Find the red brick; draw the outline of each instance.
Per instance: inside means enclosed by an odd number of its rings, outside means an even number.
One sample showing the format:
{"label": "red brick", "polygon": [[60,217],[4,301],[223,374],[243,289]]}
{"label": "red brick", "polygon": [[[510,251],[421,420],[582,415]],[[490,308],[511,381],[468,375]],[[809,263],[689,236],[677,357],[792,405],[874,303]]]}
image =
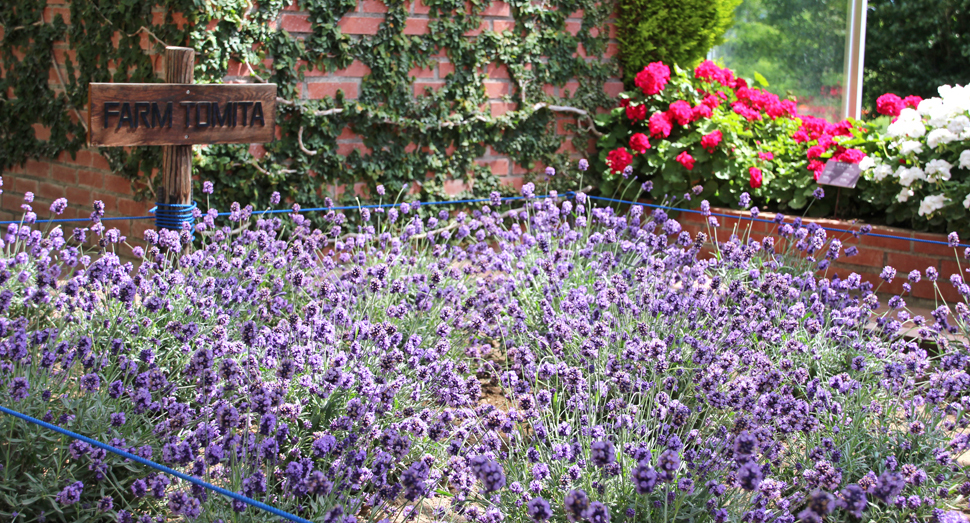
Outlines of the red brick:
{"label": "red brick", "polygon": [[970,266],[966,260],[961,260],[959,266],[955,260],[955,259],[951,260],[942,261],[939,270],[939,281],[949,285],[949,279],[952,274],[958,274],[965,280],[970,280],[970,274],[964,271]]}
{"label": "red brick", "polygon": [[575,126],[577,121],[573,118],[558,118],[557,121],[557,134],[566,135],[570,133],[569,126]]}
{"label": "red brick", "polygon": [[618,81],[608,81],[604,83],[604,92],[609,96],[615,98],[624,90],[624,86],[622,82],[617,80]]}
{"label": "red brick", "polygon": [[371,70],[368,66],[359,61],[355,60],[351,65],[344,69],[341,69],[334,72],[334,76],[344,76],[348,77],[361,78],[370,74]]}
{"label": "red brick", "polygon": [[147,214],[148,207],[145,202],[137,202],[133,200],[125,198],[122,198],[117,201],[118,210],[122,215],[131,216],[142,216]]}
{"label": "red brick", "polygon": [[38,140],[45,141],[49,139],[51,135],[50,129],[40,124],[33,124],[32,126],[34,131],[35,137]]}
{"label": "red brick", "polygon": [[444,78],[455,71],[455,68],[453,64],[449,62],[440,62],[438,66],[438,72],[439,78]]}
{"label": "red brick", "polygon": [[320,99],[326,97],[332,97],[336,96],[338,90],[343,91],[345,97],[351,99],[356,99],[358,96],[358,84],[346,82],[307,82],[310,99]]}
{"label": "red brick", "polygon": [[104,173],[85,170],[82,169],[77,171],[77,183],[82,186],[94,189],[100,189],[103,187]]}
{"label": "red brick", "polygon": [[107,159],[103,156],[96,153],[92,153],[91,158],[91,167],[97,169],[106,170],[110,170],[110,166]]}
{"label": "red brick", "polygon": [[421,0],[417,0],[414,5],[413,13],[418,14],[427,14],[430,12],[430,8]]}
{"label": "red brick", "polygon": [[[913,234],[914,238],[942,243],[937,243],[913,242],[913,252],[921,254],[939,256],[950,258],[954,256],[954,248],[947,246],[947,235],[922,233],[917,232]],[[959,252],[963,252],[961,248]]]}
{"label": "red brick", "polygon": [[443,187],[446,194],[454,196],[462,192],[467,188],[463,181],[459,180],[452,180],[447,180],[443,183]]}
{"label": "red brick", "polygon": [[261,144],[251,144],[249,148],[249,153],[256,159],[261,159],[266,155],[267,151],[265,147]]}
{"label": "red brick", "polygon": [[367,13],[386,13],[388,10],[387,5],[383,1],[375,0],[363,0],[358,4],[362,7],[362,12]]}
{"label": "red brick", "polygon": [[65,24],[70,25],[70,10],[65,8],[54,8],[46,7],[43,12],[43,17],[46,24],[51,24],[58,14],[61,16]]}
{"label": "red brick", "polygon": [[414,78],[434,78],[435,73],[433,66],[432,67],[424,68],[415,67],[410,70],[408,74]]}
{"label": "red brick", "polygon": [[407,18],[403,34],[408,35],[423,35],[428,34],[428,30],[430,19]]}
{"label": "red brick", "polygon": [[936,291],[932,283],[924,280],[912,286],[911,294],[915,297],[930,300],[938,298]]}
{"label": "red brick", "polygon": [[312,26],[308,19],[308,15],[304,14],[296,14],[284,13],[282,16],[282,21],[281,25],[282,29],[292,33],[308,33],[312,31]]}
{"label": "red brick", "polygon": [[507,30],[514,32],[515,26],[515,22],[513,21],[496,20],[492,22],[493,32],[501,33]]}
{"label": "red brick", "polygon": [[862,247],[857,247],[859,254],[852,257],[847,257],[843,254],[839,259],[839,264],[863,266],[875,268],[881,270],[886,264],[884,251],[877,249]]}
{"label": "red brick", "polygon": [[478,163],[489,167],[493,175],[501,176],[505,176],[509,174],[509,168],[510,164],[508,159],[502,158],[500,159],[483,161],[479,159]]}
{"label": "red brick", "polygon": [[27,160],[25,167],[25,171],[27,175],[44,178],[50,176],[51,164],[45,162],[41,162],[33,160]]}
{"label": "red brick", "polygon": [[580,30],[582,24],[579,22],[566,21],[565,26],[565,31],[574,36],[576,36]]}
{"label": "red brick", "polygon": [[904,230],[884,227],[873,227],[872,234],[866,235],[861,238],[861,243],[864,245],[886,250],[891,250],[905,252],[911,252],[911,241],[906,239],[889,238],[873,236],[873,234],[878,234],[888,236],[897,236],[908,237],[913,233]]}
{"label": "red brick", "polygon": [[293,1],[293,2],[285,6],[284,9],[286,11],[298,11],[301,9],[296,1]]}
{"label": "red brick", "polygon": [[38,189],[38,181],[22,178],[13,178],[13,192],[21,194],[25,194],[26,192],[30,192],[37,193]]}
{"label": "red brick", "polygon": [[939,268],[939,259],[903,253],[891,252],[887,252],[886,257],[886,265],[890,266],[896,269],[899,276],[904,277],[912,270],[917,270],[924,272],[929,267]]}
{"label": "red brick", "polygon": [[501,81],[489,81],[487,80],[483,82],[487,96],[490,98],[499,98],[511,93],[511,85],[509,82]]}
{"label": "red brick", "polygon": [[524,183],[524,178],[520,176],[507,176],[500,178],[500,184],[512,188],[516,191],[520,191]]}
{"label": "red brick", "polygon": [[45,182],[41,182],[38,187],[37,195],[43,199],[52,200],[63,197],[65,192],[64,186]]}
{"label": "red brick", "polygon": [[441,81],[434,81],[432,82],[415,82],[413,86],[414,96],[419,96],[425,94],[426,89],[431,89],[432,91],[436,91],[445,85],[445,82]]}
{"label": "red brick", "polygon": [[619,48],[618,44],[612,43],[608,43],[604,52],[603,58],[611,58],[619,54]]}
{"label": "red brick", "polygon": [[341,132],[341,134],[336,138],[339,140],[355,140],[360,141],[360,136],[355,133],[348,127],[344,127]]}
{"label": "red brick", "polygon": [[66,187],[66,197],[72,206],[81,205],[87,206],[93,202],[92,192],[86,188],[74,186],[76,187]]}
{"label": "red brick", "polygon": [[510,74],[506,65],[502,64],[497,64],[494,62],[488,64],[487,71],[487,77],[494,79],[510,79]]}
{"label": "red brick", "polygon": [[517,103],[511,102],[490,102],[490,112],[493,117],[501,116],[508,112],[515,110],[517,106]]}
{"label": "red brick", "polygon": [[131,184],[129,180],[121,176],[110,174],[105,174],[104,177],[105,183],[104,190],[120,194],[131,194]]}
{"label": "red brick", "polygon": [[365,17],[355,16],[354,15],[342,17],[338,24],[344,34],[361,34],[372,35],[376,34],[384,18]]}
{"label": "red brick", "polygon": [[52,178],[57,181],[69,184],[75,184],[77,180],[77,170],[70,167],[59,165],[54,165],[51,167],[52,171]]}
{"label": "red brick", "polygon": [[484,16],[509,17],[511,16],[511,9],[508,3],[500,0],[494,0],[480,13]]}
{"label": "red brick", "polygon": [[464,33],[464,36],[468,36],[468,37],[480,35],[482,32],[488,30],[488,21],[482,21],[479,28],[470,30]]}

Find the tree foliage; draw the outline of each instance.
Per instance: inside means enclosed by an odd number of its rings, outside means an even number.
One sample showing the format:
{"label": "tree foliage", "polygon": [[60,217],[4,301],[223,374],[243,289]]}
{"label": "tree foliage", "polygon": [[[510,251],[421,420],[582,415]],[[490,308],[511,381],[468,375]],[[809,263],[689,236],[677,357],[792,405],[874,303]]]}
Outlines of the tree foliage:
{"label": "tree foliage", "polygon": [[[716,50],[719,59],[742,77],[751,78],[757,73],[772,80],[768,90],[780,96],[794,96],[802,103],[812,106],[832,106],[836,112],[841,102],[841,93],[838,89],[842,84],[844,58],[847,0],[744,0],[737,10],[735,24],[725,36],[725,44]],[[822,114],[831,118],[835,114]]]}
{"label": "tree foliage", "polygon": [[865,106],[875,112],[875,98],[890,91],[901,96],[918,95],[924,98],[936,96],[939,85],[963,85],[970,82],[970,0],[869,0],[868,5],[863,93]]}
{"label": "tree foliage", "polygon": [[626,81],[631,84],[633,77],[649,63],[659,61],[691,68],[701,61],[710,49],[721,42],[722,36],[733,23],[735,9],[742,0],[620,0],[618,5],[619,19],[617,26],[621,63]]}

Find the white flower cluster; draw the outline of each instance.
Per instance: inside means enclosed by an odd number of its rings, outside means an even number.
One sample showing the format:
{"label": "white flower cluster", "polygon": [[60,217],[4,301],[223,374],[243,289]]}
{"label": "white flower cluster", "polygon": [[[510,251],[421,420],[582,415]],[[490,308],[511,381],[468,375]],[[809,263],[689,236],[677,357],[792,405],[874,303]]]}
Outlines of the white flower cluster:
{"label": "white flower cluster", "polygon": [[[896,199],[900,202],[905,202],[915,195],[920,181],[935,184],[951,180],[951,169],[956,167],[946,160],[939,158],[931,160],[924,165],[920,165],[915,157],[926,150],[933,151],[944,145],[960,141],[970,141],[970,86],[953,86],[945,85],[938,88],[939,97],[922,100],[916,109],[907,107],[901,110],[900,114],[888,127],[886,135],[892,139],[888,145],[902,156],[910,157],[910,166],[893,167],[875,159],[862,167],[872,181],[879,182],[892,176],[902,188]],[[945,206],[951,201],[943,194],[927,195],[920,203],[918,214],[927,217]],[[970,148],[960,154],[958,168],[970,170]],[[963,201],[964,207],[970,209],[970,193]]]}

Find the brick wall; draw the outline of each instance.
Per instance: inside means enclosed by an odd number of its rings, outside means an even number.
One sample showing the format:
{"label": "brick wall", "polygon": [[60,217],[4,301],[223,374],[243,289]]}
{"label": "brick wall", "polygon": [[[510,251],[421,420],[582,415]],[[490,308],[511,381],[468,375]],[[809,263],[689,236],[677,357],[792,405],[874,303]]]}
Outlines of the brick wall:
{"label": "brick wall", "polygon": [[[922,233],[892,227],[874,226],[871,234],[857,239],[850,233],[829,232],[829,237],[838,238],[843,244],[843,249],[856,245],[859,252],[858,256],[847,257],[843,254],[828,270],[829,278],[837,274],[843,279],[853,272],[860,274],[863,280],[878,286],[880,292],[899,294],[903,292],[902,284],[907,282],[908,272],[918,269],[924,277],[919,283],[913,284],[911,296],[923,300],[933,301],[938,299],[933,284],[925,279],[925,270],[932,266],[939,271],[939,289],[944,299],[951,304],[962,299],[949,282],[950,275],[960,273],[954,249],[944,245],[924,243],[917,240],[929,240],[946,243],[946,235]],[[719,223],[718,240],[725,241],[732,230],[744,231],[751,227],[751,237],[760,240],[770,235],[775,237],[777,250],[784,248],[774,223],[752,222],[748,213],[725,209],[712,209],[712,213],[725,214],[731,217],[715,216]],[[699,213],[681,213],[677,219],[692,236],[701,230],[708,232],[704,219]],[[803,223],[816,223],[827,229],[858,231],[861,225],[839,220],[804,218]],[[897,277],[890,283],[886,283],[878,276],[886,265],[897,269]],[[776,216],[772,213],[762,213],[758,219],[772,220]],[[968,266],[968,261],[962,259],[963,249],[958,249],[964,269]],[[877,237],[876,234],[899,237],[904,239]],[[791,224],[791,217],[785,220]]]}
{"label": "brick wall", "polygon": [[[49,203],[56,198],[67,197],[72,207],[64,217],[88,216],[91,201],[98,199],[105,201],[107,216],[138,216],[146,214],[152,203],[134,201],[128,181],[111,172],[106,161],[95,149],[81,151],[74,160],[67,153],[55,158],[28,161],[26,165],[2,173],[5,183],[4,192],[0,197],[0,220],[20,219],[23,193],[28,190],[36,194],[35,211],[40,219],[47,218]],[[334,96],[340,89],[348,100],[358,97],[362,78],[370,72],[367,66],[356,62],[348,67],[330,74],[316,70],[307,72],[305,80],[298,87],[301,99],[317,99]],[[344,16],[338,23],[344,33],[354,35],[374,35],[383,19],[386,7],[383,2],[375,0],[359,0],[356,10]],[[485,85],[490,101],[483,109],[497,116],[515,108],[517,104],[505,102],[502,98],[515,90],[506,67],[491,64]],[[441,87],[446,76],[454,70],[443,52],[436,56],[437,65],[429,69],[413,69],[411,73],[414,96],[420,96],[427,90]],[[525,169],[489,148],[477,162],[488,167],[507,184],[521,186]],[[485,30],[501,31],[514,27],[509,4],[497,0],[483,13],[481,27],[465,35],[472,39]],[[308,13],[299,11],[295,3],[283,11],[274,24],[298,37],[310,35]],[[410,2],[405,34],[427,34],[430,9],[418,0]],[[360,138],[348,128],[337,139],[338,153],[346,155],[356,149],[368,153]],[[140,238],[144,229],[154,224],[150,219],[136,222],[115,221],[110,224],[119,228],[125,236]],[[49,0],[44,14],[45,22],[51,22],[57,13],[70,23],[69,0]],[[225,82],[245,82],[247,70],[240,64],[231,62]],[[55,44],[55,57],[60,65],[60,75],[66,79],[67,70],[63,67],[64,55],[73,53],[63,41]],[[614,57],[618,50],[612,18],[609,22],[610,40],[605,57]],[[580,29],[582,12],[576,12],[567,21],[567,29],[575,35]],[[605,84],[605,91],[613,97],[622,90],[622,81],[616,79]],[[62,91],[57,73],[52,66],[48,83],[57,91]],[[557,131],[565,136],[567,123],[576,123],[572,118],[560,118]],[[445,184],[449,192],[456,193],[464,189],[460,181]],[[258,158],[262,156],[263,147],[255,144],[249,149]],[[581,155],[567,139],[562,150]],[[42,127],[34,126],[38,137],[43,139],[50,134]],[[560,95],[560,87],[545,86],[546,93]],[[574,93],[579,84],[572,81],[562,88]],[[142,34],[142,47],[147,50],[151,43],[147,34]],[[154,61],[157,71],[163,66],[163,59],[159,55]],[[162,23],[163,13],[157,12],[155,23]],[[0,26],[0,39],[4,30]]]}

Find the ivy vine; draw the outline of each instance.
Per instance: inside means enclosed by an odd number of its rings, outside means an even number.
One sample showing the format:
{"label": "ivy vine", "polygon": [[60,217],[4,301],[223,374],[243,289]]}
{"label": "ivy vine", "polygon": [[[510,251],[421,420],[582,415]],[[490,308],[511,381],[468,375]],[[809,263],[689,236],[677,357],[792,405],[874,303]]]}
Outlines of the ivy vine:
{"label": "ivy vine", "polygon": [[[250,81],[278,84],[278,122],[283,136],[265,146],[266,154],[256,159],[245,145],[217,145],[196,148],[195,171],[199,179],[216,181],[213,204],[225,209],[232,200],[266,205],[273,190],[305,205],[321,205],[326,197],[352,203],[353,190],[337,198],[332,189],[362,182],[372,191],[380,183],[392,194],[412,189],[423,202],[446,199],[445,181],[462,179],[471,189],[461,196],[480,196],[499,188],[498,178],[476,161],[489,148],[526,167],[538,162],[563,168],[569,159],[559,151],[565,139],[555,132],[557,116],[579,117],[575,148],[584,150],[592,128],[590,114],[611,103],[602,85],[617,75],[615,62],[602,58],[608,40],[606,23],[615,5],[603,0],[509,0],[515,26],[502,32],[487,30],[473,37],[465,34],[479,28],[489,2],[481,0],[426,0],[430,31],[424,35],[405,35],[408,5],[404,0],[386,0],[387,11],[376,35],[343,34],[337,22],[356,8],[356,0],[297,0],[299,9],[308,13],[312,33],[297,37],[275,26],[289,0],[158,0],[154,5],[136,0],[80,0],[70,4],[70,24],[59,14],[46,23],[43,16],[46,0],[8,0],[0,10],[4,34],[0,44],[0,62],[6,72],[0,82],[0,171],[34,158],[53,157],[63,152],[75,153],[85,145],[85,129],[76,112],[87,105],[87,82],[158,82],[153,63],[166,45],[188,45],[197,50],[196,83],[219,83],[227,74],[230,60],[244,64]],[[300,99],[298,86],[311,71],[331,72],[348,67],[356,60],[369,67],[356,101],[338,95],[318,100]],[[131,179],[141,198],[153,198],[161,155],[158,147],[102,149],[113,169]],[[517,89],[508,97],[515,110],[492,117],[484,85],[489,64],[506,66]],[[441,53],[455,66],[440,89],[414,97],[411,69],[431,67]],[[337,139],[347,126],[361,137],[367,153],[338,154]],[[56,48],[65,46],[75,53],[66,60],[66,76],[49,79]],[[582,9],[582,26],[575,37],[566,31],[566,16]],[[543,85],[565,86],[574,80],[579,87],[557,98],[544,93]],[[47,140],[34,135],[35,123],[51,130]]]}

